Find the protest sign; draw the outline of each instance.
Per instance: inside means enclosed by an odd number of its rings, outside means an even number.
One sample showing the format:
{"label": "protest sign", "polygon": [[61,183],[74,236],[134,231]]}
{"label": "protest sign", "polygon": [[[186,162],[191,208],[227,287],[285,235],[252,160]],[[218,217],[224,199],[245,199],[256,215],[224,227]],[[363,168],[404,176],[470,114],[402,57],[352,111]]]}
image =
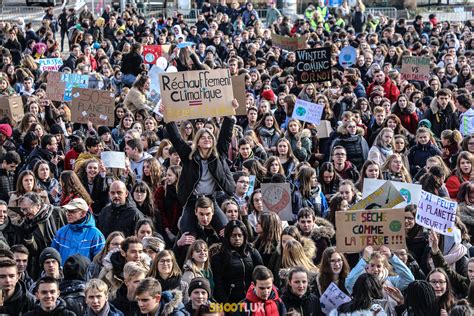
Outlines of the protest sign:
{"label": "protest sign", "polygon": [[114,126],[114,118],[115,100],[114,93],[109,91],[78,88],[73,88],[72,93],[71,117],[72,122],[85,124],[89,121],[97,125]]}
{"label": "protest sign", "polygon": [[230,73],[228,69],[220,69],[216,70],[208,70],[190,71],[174,73],[164,73],[159,75],[161,99],[165,107],[164,117],[166,122],[177,121],[200,118],[217,117],[226,116],[235,114],[232,104],[233,97],[234,98]]}
{"label": "protest sign", "polygon": [[89,75],[69,74],[58,72],[49,72],[47,78],[47,86],[46,93],[48,98],[53,101],[72,101],[72,90],[74,87],[81,88],[88,88],[89,80]]}
{"label": "protest sign", "polygon": [[306,39],[303,37],[291,37],[283,36],[273,33],[272,34],[272,45],[280,47],[282,49],[290,51],[294,51],[300,49],[304,49],[306,46]]}
{"label": "protest sign", "polygon": [[40,69],[41,72],[48,71],[58,71],[63,64],[63,60],[60,58],[49,58],[45,59],[40,59],[38,60]]}
{"label": "protest sign", "polygon": [[320,125],[321,119],[323,113],[324,107],[321,105],[313,103],[299,99],[297,98],[296,103],[294,108],[292,117],[299,120],[317,125]]}
{"label": "protest sign", "polygon": [[328,138],[333,131],[330,121],[326,120],[321,120],[319,125],[316,126],[317,134],[318,138],[320,139],[324,138]]}
{"label": "protest sign", "polygon": [[403,202],[404,198],[397,189],[392,183],[391,181],[386,181],[384,184],[365,198],[357,203],[351,207],[351,210],[372,209],[391,208]]}
{"label": "protest sign", "polygon": [[[394,208],[401,208],[411,204],[417,205],[420,199],[422,189],[421,185],[396,181],[390,181],[400,193],[405,200],[399,204],[394,206]],[[384,184],[387,182],[384,180],[378,179],[374,179],[364,178],[362,197],[365,198],[374,192]]]}
{"label": "protest sign", "polygon": [[72,101],[72,92],[73,88],[88,88],[89,79],[89,75],[71,74],[62,73],[61,77],[61,81],[65,82],[64,97],[64,101]]}
{"label": "protest sign", "polygon": [[425,81],[429,79],[430,69],[430,58],[428,57],[408,56],[404,56],[402,60],[402,67],[401,72],[402,80],[408,80]]}
{"label": "protest sign", "polygon": [[2,96],[0,99],[0,117],[7,117],[11,119],[15,123],[20,122],[24,115],[23,101],[21,96]]}
{"label": "protest sign", "polygon": [[337,308],[342,304],[350,301],[352,299],[337,287],[338,286],[332,281],[325,292],[321,295],[320,300],[321,307],[322,311],[325,315],[329,315],[331,311]]}
{"label": "protest sign", "polygon": [[441,234],[453,237],[455,224],[457,206],[458,206],[457,202],[445,199],[422,190],[421,194],[421,198],[418,204],[416,218],[416,223],[422,226],[433,230]]}
{"label": "protest sign", "polygon": [[160,90],[160,85],[159,74],[166,72],[161,68],[155,65],[153,66],[152,66],[148,73],[149,76],[151,81],[150,85],[150,89],[148,94],[148,98],[154,105],[158,104],[159,101],[161,97]]}
{"label": "protest sign", "polygon": [[247,197],[250,197],[253,192],[255,187],[255,183],[256,177],[255,175],[250,175],[249,178],[249,186],[247,191],[246,194]]}
{"label": "protest sign", "polygon": [[53,101],[58,101],[62,102],[64,98],[65,83],[61,81],[61,72],[49,72],[47,76],[47,79],[46,94],[48,98],[49,99]]}
{"label": "protest sign", "polygon": [[319,48],[295,51],[296,58],[296,62],[294,70],[296,79],[299,83],[303,83],[320,82],[331,81],[332,77],[331,66],[331,50],[328,46],[323,48]]}
{"label": "protest sign", "polygon": [[233,90],[234,98],[238,101],[239,105],[239,108],[237,108],[236,113],[237,116],[246,116],[247,112],[246,105],[246,94],[245,79],[245,75],[241,75],[239,76],[234,76],[231,78]]}
{"label": "protest sign", "polygon": [[289,183],[262,183],[261,186],[263,202],[264,211],[270,211],[274,212],[278,214],[281,220],[286,221],[291,221],[295,219],[292,212],[291,195],[291,188]]}
{"label": "protest sign", "polygon": [[101,159],[103,162],[105,167],[108,168],[114,168],[125,169],[125,153],[123,152],[109,151],[105,151],[101,153]]}
{"label": "protest sign", "polygon": [[143,56],[145,64],[155,64],[158,58],[162,56],[164,57],[168,57],[168,53],[170,48],[170,45],[144,45],[143,48]]}
{"label": "protest sign", "polygon": [[339,63],[343,68],[351,67],[355,64],[357,56],[357,53],[355,48],[351,46],[347,46],[343,48],[342,48],[339,55]]}
{"label": "protest sign", "polygon": [[404,209],[373,209],[371,210],[360,210],[340,212],[336,212],[336,246],[338,251],[349,253],[357,253],[367,246],[373,246],[375,250],[384,245],[392,249],[403,249],[406,247],[405,234]]}

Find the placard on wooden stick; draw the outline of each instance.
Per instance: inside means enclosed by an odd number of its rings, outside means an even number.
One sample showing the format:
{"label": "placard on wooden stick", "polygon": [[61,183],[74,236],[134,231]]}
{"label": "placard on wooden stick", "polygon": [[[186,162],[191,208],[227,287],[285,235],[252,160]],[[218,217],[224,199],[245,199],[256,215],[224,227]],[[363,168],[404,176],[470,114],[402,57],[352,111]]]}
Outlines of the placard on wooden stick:
{"label": "placard on wooden stick", "polygon": [[344,211],[336,212],[336,246],[338,251],[349,253],[356,253],[361,251],[364,247],[371,246],[377,249],[384,244],[391,249],[406,249],[404,213],[404,209],[375,209],[373,210],[366,210]]}
{"label": "placard on wooden stick", "polygon": [[72,121],[76,123],[87,124],[88,120],[97,125],[114,126],[114,120],[115,98],[113,93],[109,91],[78,88],[73,88],[72,93],[72,100],[71,113]]}

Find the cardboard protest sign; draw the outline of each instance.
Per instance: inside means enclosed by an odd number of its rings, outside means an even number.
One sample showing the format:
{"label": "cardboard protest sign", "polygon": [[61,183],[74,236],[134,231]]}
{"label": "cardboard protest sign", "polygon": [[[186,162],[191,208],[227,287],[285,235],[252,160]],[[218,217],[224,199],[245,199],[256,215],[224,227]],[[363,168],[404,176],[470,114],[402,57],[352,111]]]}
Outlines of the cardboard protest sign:
{"label": "cardboard protest sign", "polygon": [[274,212],[278,214],[281,220],[286,221],[290,221],[294,220],[294,214],[292,213],[291,196],[291,188],[289,183],[262,183],[261,186],[263,202],[264,211],[270,211]]}
{"label": "cardboard protest sign", "polygon": [[347,46],[343,48],[342,48],[339,55],[339,63],[342,67],[346,68],[351,67],[355,64],[357,56],[357,53],[355,48],[351,46]]}
{"label": "cardboard protest sign", "polygon": [[234,115],[235,112],[232,106],[233,95],[232,82],[229,69],[219,69],[217,70],[204,70],[173,73],[164,73],[159,75],[161,99],[165,107],[164,117],[166,122],[177,121],[200,118],[216,117]]}
{"label": "cardboard protest sign", "polygon": [[101,153],[101,159],[103,162],[105,167],[108,168],[114,168],[125,169],[125,153],[123,152],[109,151],[105,151]]}
{"label": "cardboard protest sign", "polygon": [[304,49],[306,46],[306,39],[303,37],[291,37],[283,36],[273,33],[272,34],[272,45],[280,47],[282,49],[290,51],[294,51],[300,49]]}
{"label": "cardboard protest sign", "polygon": [[61,81],[61,72],[49,72],[47,76],[47,81],[46,94],[48,98],[49,99],[53,101],[58,101],[62,102],[64,98],[65,83]]}
{"label": "cardboard protest sign", "polygon": [[45,71],[58,71],[63,64],[63,60],[60,58],[49,58],[45,59],[38,59],[40,71],[44,72]]}
{"label": "cardboard protest sign", "polygon": [[292,117],[299,120],[317,125],[319,125],[321,121],[322,113],[323,115],[324,106],[306,101],[297,98],[296,103],[294,108]]}
{"label": "cardboard protest sign", "polygon": [[322,311],[325,315],[329,315],[331,311],[337,308],[344,303],[348,302],[352,299],[337,287],[338,286],[332,281],[325,292],[321,295],[320,300],[321,307]]}
{"label": "cardboard protest sign", "polygon": [[[401,208],[406,206],[410,204],[415,204],[417,205],[421,197],[421,193],[422,189],[421,185],[396,181],[390,181],[400,193],[403,197],[404,201],[399,204],[394,206],[396,208]],[[387,181],[379,179],[374,179],[364,178],[362,197],[365,198],[374,192],[382,186]]]}
{"label": "cardboard protest sign", "polygon": [[89,79],[88,75],[73,74],[69,74],[58,72],[49,72],[47,78],[47,84],[48,82],[46,93],[49,99],[53,101],[72,101],[72,90],[74,87],[81,88],[88,88]]}
{"label": "cardboard protest sign", "polygon": [[71,112],[72,122],[85,124],[89,121],[97,125],[114,126],[114,118],[115,100],[114,93],[109,91],[78,88],[73,88],[72,93],[72,99]]}
{"label": "cardboard protest sign", "polygon": [[372,193],[351,207],[351,210],[372,209],[391,208],[403,202],[404,198],[392,183],[391,181],[386,181],[382,186]]}
{"label": "cardboard protest sign", "polygon": [[295,52],[296,56],[296,62],[294,70],[296,78],[296,80],[300,83],[320,82],[331,81],[332,77],[331,66],[331,50],[328,46],[323,48],[319,48],[303,50],[298,50]]}
{"label": "cardboard protest sign", "polygon": [[418,204],[417,213],[415,220],[417,224],[435,231],[441,234],[449,236],[454,236],[454,231],[456,214],[458,203],[453,201],[445,199],[422,190],[421,194],[421,198]]}
{"label": "cardboard protest sign", "polygon": [[401,72],[402,80],[410,80],[425,81],[429,79],[430,69],[430,58],[428,57],[408,56],[404,56],[402,60],[402,67]]}
{"label": "cardboard protest sign", "polygon": [[247,114],[246,103],[246,94],[245,79],[245,75],[241,75],[239,76],[234,76],[231,78],[233,90],[234,98],[238,101],[239,105],[239,108],[237,108],[236,113],[237,116],[244,116]]}
{"label": "cardboard protest sign", "polygon": [[7,117],[11,119],[15,123],[20,122],[24,115],[24,110],[22,98],[21,96],[2,96],[0,99],[0,117]]}
{"label": "cardboard protest sign", "polygon": [[383,245],[387,246],[391,249],[402,249],[406,247],[405,234],[404,209],[373,209],[371,210],[360,210],[340,212],[336,212],[336,244],[337,250],[341,252],[354,253],[361,251],[365,246],[372,246],[376,249]]}
{"label": "cardboard protest sign", "polygon": [[333,131],[330,121],[326,120],[321,120],[319,125],[316,126],[317,134],[318,138],[320,139],[325,138],[329,138],[330,135]]}
{"label": "cardboard protest sign", "polygon": [[143,48],[143,56],[145,64],[155,64],[158,58],[163,56],[164,57],[168,57],[168,53],[170,48],[170,45],[144,45]]}

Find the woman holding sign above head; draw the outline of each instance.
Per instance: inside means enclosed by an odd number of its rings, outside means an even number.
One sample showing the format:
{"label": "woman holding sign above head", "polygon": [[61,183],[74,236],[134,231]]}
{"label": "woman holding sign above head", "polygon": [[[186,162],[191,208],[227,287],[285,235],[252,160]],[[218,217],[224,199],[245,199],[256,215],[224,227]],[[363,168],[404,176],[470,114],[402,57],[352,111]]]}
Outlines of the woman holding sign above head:
{"label": "woman holding sign above head", "polygon": [[[191,235],[195,235],[197,228],[197,220],[195,214],[195,203],[199,197],[204,196],[210,197],[214,203],[214,213],[212,219],[211,225],[217,233],[221,233],[224,227],[227,223],[227,218],[220,208],[216,200],[218,198],[232,196],[235,190],[235,183],[231,172],[227,162],[227,156],[232,134],[234,122],[231,118],[226,116],[223,120],[222,127],[217,140],[210,130],[205,128],[201,129],[196,133],[192,146],[188,145],[179,133],[178,129],[175,122],[170,122],[166,124],[166,129],[170,140],[181,159],[183,169],[178,184],[178,200],[184,206],[184,210],[180,223],[180,229],[182,233],[188,232]],[[240,105],[234,99],[232,103],[235,110]],[[162,104],[160,112],[165,113],[165,105]]]}

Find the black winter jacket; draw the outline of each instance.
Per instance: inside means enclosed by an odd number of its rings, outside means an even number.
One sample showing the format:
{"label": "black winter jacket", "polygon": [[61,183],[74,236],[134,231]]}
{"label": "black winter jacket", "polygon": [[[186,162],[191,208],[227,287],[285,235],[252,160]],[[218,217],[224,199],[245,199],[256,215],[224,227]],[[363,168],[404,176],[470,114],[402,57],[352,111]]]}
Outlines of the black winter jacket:
{"label": "black winter jacket", "polygon": [[26,316],[77,316],[74,312],[69,310],[66,306],[65,301],[60,298],[58,298],[59,303],[56,308],[52,311],[48,312],[44,311],[39,304],[34,307],[31,311],[23,315]]}
{"label": "black winter jacket", "polygon": [[[189,159],[192,149],[182,138],[179,133],[175,122],[169,122],[166,127],[170,140],[180,156],[183,169],[179,180],[178,195],[178,199],[181,205],[186,205],[189,198],[193,193],[194,189],[200,180],[201,174],[201,164],[198,157],[199,153],[197,152],[194,153],[192,159]],[[228,151],[231,140],[234,123],[232,119],[228,117],[224,117],[223,123],[220,132],[216,145],[219,157],[212,156],[208,158],[208,164],[209,170],[213,177],[217,186],[217,191],[222,191],[231,197],[235,190],[235,183],[231,172],[227,162]]]}
{"label": "black winter jacket", "polygon": [[10,298],[5,300],[3,306],[0,306],[0,314],[5,315],[21,315],[25,313],[33,308],[35,299],[33,295],[28,291],[25,285],[22,281],[18,281],[17,285],[16,285],[14,294]]}
{"label": "black winter jacket", "polygon": [[85,300],[85,288],[86,282],[79,280],[65,280],[60,283],[60,288],[61,297],[65,302],[67,308],[72,311],[77,315],[84,315],[86,311],[87,306]]}
{"label": "black winter jacket", "polygon": [[44,149],[40,147],[36,147],[31,153],[28,159],[28,170],[33,170],[36,163],[40,160],[44,160],[48,162],[51,172],[54,176],[54,178],[59,179],[59,171],[57,165],[53,164],[51,160],[55,155],[51,152],[46,149]]}
{"label": "black winter jacket", "polygon": [[236,251],[232,250],[230,253],[226,251],[222,250],[216,254],[211,259],[211,265],[214,277],[215,286],[214,297],[218,302],[229,303],[236,303],[245,298],[246,292],[252,281],[252,272],[257,265],[262,265],[263,263],[262,259],[258,251],[250,246],[248,255],[242,255]]}
{"label": "black winter jacket", "polygon": [[345,147],[347,154],[347,160],[356,166],[358,170],[361,170],[364,163],[368,156],[369,147],[366,141],[362,136],[358,135],[343,135],[342,137],[338,137],[333,143],[331,147],[331,152],[334,147],[339,145]]}
{"label": "black winter jacket", "polygon": [[421,144],[417,144],[413,147],[412,147],[407,155],[410,167],[410,173],[412,177],[417,174],[419,170],[425,167],[427,159],[433,156],[437,155],[442,156],[442,152],[434,145],[429,143],[424,145]]}
{"label": "black winter jacket", "polygon": [[9,173],[4,169],[0,169],[0,199],[4,201],[9,201],[10,192],[15,191],[15,174],[13,173]]}
{"label": "black winter jacket", "polygon": [[115,231],[119,231],[123,232],[126,237],[134,235],[135,231],[136,224],[139,220],[144,218],[144,215],[137,209],[135,204],[133,201],[127,200],[125,204],[117,207],[112,204],[110,204],[101,211],[97,220],[97,226],[106,238],[111,232]]}
{"label": "black winter jacket", "polygon": [[322,316],[326,315],[322,312],[319,297],[313,294],[308,291],[306,294],[301,297],[294,295],[288,288],[285,294],[283,294],[281,298],[284,303],[287,310],[288,311],[294,310],[300,313],[300,315]]}
{"label": "black winter jacket", "polygon": [[127,288],[124,283],[118,290],[116,293],[116,298],[110,302],[110,303],[123,313],[124,315],[131,316],[141,316],[140,310],[137,302],[135,301],[129,301],[127,297]]}

